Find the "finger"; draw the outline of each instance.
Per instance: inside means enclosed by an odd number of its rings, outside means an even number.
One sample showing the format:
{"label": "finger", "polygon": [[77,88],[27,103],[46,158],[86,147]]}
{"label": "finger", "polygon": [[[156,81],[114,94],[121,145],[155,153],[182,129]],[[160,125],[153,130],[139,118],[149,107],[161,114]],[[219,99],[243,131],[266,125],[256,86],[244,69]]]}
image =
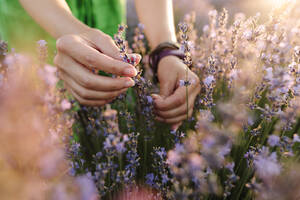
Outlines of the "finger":
{"label": "finger", "polygon": [[[153,97],[155,102],[155,105],[158,110],[166,111],[181,106],[181,105],[186,103],[186,97],[187,99],[186,91],[186,87],[182,86],[182,87],[177,88],[174,93],[170,96],[164,99],[158,95],[154,95]],[[188,85],[188,95],[190,96],[192,93],[193,95],[193,91],[199,91],[199,86],[194,85],[190,85],[189,87]]]}
{"label": "finger", "polygon": [[163,118],[172,118],[183,115],[184,114],[188,112],[186,111],[194,107],[194,102],[196,95],[195,91],[189,98],[188,104],[188,108],[186,103],[179,106],[179,107],[169,110],[165,111],[157,110],[155,111],[157,115],[158,115]]}
{"label": "finger", "polygon": [[160,96],[164,98],[165,98],[169,96],[173,93],[176,86],[176,83],[169,82],[171,81],[165,82],[161,81],[160,86]]}
{"label": "finger", "polygon": [[117,75],[123,76],[127,76],[132,77],[137,75],[137,71],[136,71],[135,67],[127,63],[112,58],[105,54],[101,53],[96,49],[88,45],[84,40],[79,37],[67,35],[57,41],[57,46],[58,50],[70,56],[83,65],[90,68],[95,68],[99,70]]}
{"label": "finger", "polygon": [[[84,39],[89,43],[96,49],[103,53],[104,54],[109,56],[117,60],[119,60],[124,61],[122,56],[120,52],[120,50],[117,46],[115,42],[110,36],[105,34],[99,30],[94,30],[96,31],[88,32],[86,36],[83,34],[84,35]],[[129,58],[129,63],[136,65],[141,61],[141,56],[138,54],[127,54]]]}
{"label": "finger", "polygon": [[174,124],[171,126],[171,130],[176,131],[177,131],[177,130],[182,124],[182,122]]}
{"label": "finger", "polygon": [[74,97],[80,104],[90,106],[102,106],[112,101],[114,99],[106,100],[87,100],[82,98],[73,90],[71,88],[66,82],[65,85],[65,86],[67,89]]}
{"label": "finger", "polygon": [[66,55],[62,54],[58,54],[55,58],[54,62],[57,66],[60,69],[69,75],[72,79],[85,88],[92,90],[103,91],[112,91],[119,90],[130,87],[134,86],[134,82],[131,78],[127,77],[113,78],[94,74],[87,69],[83,66],[76,62],[70,57]]}
{"label": "finger", "polygon": [[[182,122],[182,121],[187,119],[187,115],[185,115],[187,114],[183,115],[173,118],[168,118],[168,119],[160,117],[159,117],[154,118],[158,121],[170,124],[174,124]],[[190,109],[188,115],[189,119],[192,115],[193,111],[193,109]]]}
{"label": "finger", "polygon": [[126,91],[127,91],[127,88],[110,92],[102,91],[95,91],[87,89],[83,87],[74,81],[69,75],[62,71],[60,71],[59,76],[60,74],[60,78],[66,82],[72,90],[76,92],[82,99],[93,100],[102,100],[113,99],[115,98]]}

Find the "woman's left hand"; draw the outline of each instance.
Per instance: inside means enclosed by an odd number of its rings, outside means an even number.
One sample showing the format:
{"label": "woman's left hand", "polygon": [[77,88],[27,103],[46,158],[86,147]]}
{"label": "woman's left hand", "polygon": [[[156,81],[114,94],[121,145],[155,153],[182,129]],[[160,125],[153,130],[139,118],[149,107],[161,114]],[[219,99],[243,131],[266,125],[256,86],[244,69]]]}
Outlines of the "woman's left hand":
{"label": "woman's left hand", "polygon": [[[187,119],[187,112],[189,117],[191,117],[193,112],[194,102],[196,98],[200,91],[199,79],[196,74],[191,71],[178,57],[172,56],[168,56],[161,59],[158,66],[158,78],[160,85],[160,95],[152,94],[155,104],[155,111],[157,115],[156,120],[167,123],[172,124],[172,129],[177,129],[181,124],[183,120]],[[189,84],[188,87],[188,95],[186,95],[186,87],[184,84],[186,80],[186,72]]]}

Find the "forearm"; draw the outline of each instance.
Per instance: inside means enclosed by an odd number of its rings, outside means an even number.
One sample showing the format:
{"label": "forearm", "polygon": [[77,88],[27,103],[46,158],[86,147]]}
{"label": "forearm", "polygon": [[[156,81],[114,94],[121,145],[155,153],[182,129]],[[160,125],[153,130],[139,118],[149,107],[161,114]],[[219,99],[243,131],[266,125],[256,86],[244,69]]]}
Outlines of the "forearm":
{"label": "forearm", "polygon": [[148,39],[152,48],[154,48],[159,44],[163,42],[176,42],[176,38],[174,25],[173,12],[172,0],[135,0],[136,8],[139,19],[141,23],[145,25],[145,32]]}
{"label": "forearm", "polygon": [[88,27],[82,23],[77,19],[73,16],[65,0],[19,0],[21,4],[22,4],[24,8],[34,20],[50,34],[54,37],[57,38],[63,35],[68,34],[72,34],[84,32]]}

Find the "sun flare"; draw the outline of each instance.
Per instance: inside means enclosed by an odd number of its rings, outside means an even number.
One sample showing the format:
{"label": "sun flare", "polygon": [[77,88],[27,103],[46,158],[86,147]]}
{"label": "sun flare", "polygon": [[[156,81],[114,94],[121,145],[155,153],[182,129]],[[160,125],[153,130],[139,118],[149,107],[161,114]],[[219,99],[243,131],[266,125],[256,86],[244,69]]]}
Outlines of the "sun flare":
{"label": "sun flare", "polygon": [[286,3],[291,3],[295,1],[296,0],[265,0],[268,1],[270,5],[275,7],[279,7]]}

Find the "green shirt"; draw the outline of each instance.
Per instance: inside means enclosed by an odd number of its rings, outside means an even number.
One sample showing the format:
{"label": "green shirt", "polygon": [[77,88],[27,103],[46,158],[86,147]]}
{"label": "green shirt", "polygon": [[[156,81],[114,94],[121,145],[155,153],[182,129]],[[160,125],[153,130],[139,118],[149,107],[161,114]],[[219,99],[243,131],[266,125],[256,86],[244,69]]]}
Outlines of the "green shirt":
{"label": "green shirt", "polygon": [[[39,27],[21,6],[18,0],[0,0],[0,37],[6,41],[7,41],[10,46],[21,52],[23,51],[30,52],[35,51],[36,41],[43,39],[47,41],[49,45],[49,54],[52,58],[55,48],[55,40]],[[122,24],[125,23],[126,16],[125,9],[126,7],[125,0],[66,0],[70,7],[74,16],[91,27],[100,29],[102,31],[112,36],[117,32],[118,24]]]}

